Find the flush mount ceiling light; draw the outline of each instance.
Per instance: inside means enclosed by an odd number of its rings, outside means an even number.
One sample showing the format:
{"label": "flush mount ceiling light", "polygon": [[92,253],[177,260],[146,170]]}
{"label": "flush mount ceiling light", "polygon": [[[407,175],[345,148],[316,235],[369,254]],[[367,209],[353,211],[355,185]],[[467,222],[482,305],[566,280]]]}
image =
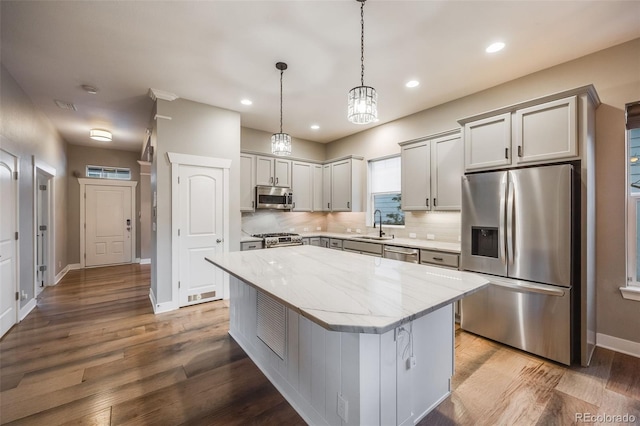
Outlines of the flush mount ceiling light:
{"label": "flush mount ceiling light", "polygon": [[105,130],[97,129],[91,129],[90,132],[90,138],[99,141],[108,142],[112,141],[112,136],[111,132]]}
{"label": "flush mount ceiling light", "polygon": [[278,62],[275,66],[280,72],[280,133],[274,133],[271,138],[271,150],[273,155],[286,156],[291,154],[291,137],[288,133],[283,133],[282,128],[283,118],[282,120],[283,113],[282,113],[283,73],[288,67],[286,63],[282,62]]}
{"label": "flush mount ceiling light", "polygon": [[245,105],[249,106],[247,105],[252,105],[253,102],[251,100],[247,99],[242,99],[241,102],[241,104]]}
{"label": "flush mount ceiling light", "polygon": [[319,126],[320,125],[314,124],[309,127],[313,130],[317,130],[321,127]]}
{"label": "flush mount ceiling light", "polygon": [[404,85],[409,88],[413,88],[419,86],[419,81],[415,80],[410,80]]}
{"label": "flush mount ceiling light", "polygon": [[505,47],[505,43],[501,42],[495,42],[487,47],[485,50],[488,53],[493,53],[497,52],[501,50]]}
{"label": "flush mount ceiling light", "polygon": [[377,91],[372,87],[364,85],[364,5],[366,0],[357,0],[361,5],[361,85],[350,90],[348,96],[348,120],[355,124],[366,124],[377,121]]}

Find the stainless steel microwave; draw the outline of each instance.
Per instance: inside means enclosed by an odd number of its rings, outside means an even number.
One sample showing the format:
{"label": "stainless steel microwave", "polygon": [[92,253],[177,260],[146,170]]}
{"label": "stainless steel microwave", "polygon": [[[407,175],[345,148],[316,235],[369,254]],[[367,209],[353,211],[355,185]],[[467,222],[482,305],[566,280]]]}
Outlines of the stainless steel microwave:
{"label": "stainless steel microwave", "polygon": [[287,210],[292,208],[293,202],[293,195],[290,188],[267,186],[256,186],[256,208],[261,209],[276,209]]}

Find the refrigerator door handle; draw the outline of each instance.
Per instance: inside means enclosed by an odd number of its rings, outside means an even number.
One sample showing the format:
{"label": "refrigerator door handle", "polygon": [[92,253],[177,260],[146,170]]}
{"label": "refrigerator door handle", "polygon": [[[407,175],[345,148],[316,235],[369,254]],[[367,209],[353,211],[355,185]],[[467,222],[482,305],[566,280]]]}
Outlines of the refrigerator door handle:
{"label": "refrigerator door handle", "polygon": [[[515,243],[515,214],[514,209],[515,207],[514,202],[515,192],[513,182],[514,181],[510,178],[507,185],[507,193],[506,216],[506,232],[507,260],[509,264],[513,264],[515,257],[514,249]],[[510,172],[506,174],[510,176]]]}
{"label": "refrigerator door handle", "polygon": [[[499,234],[502,234],[505,230],[505,215],[506,209],[507,189],[509,184],[508,179],[508,173],[504,173],[501,179],[500,185],[499,218],[499,222],[500,226],[499,230]],[[499,245],[499,256],[502,263],[505,264],[507,261],[505,250],[505,244],[501,241]]]}

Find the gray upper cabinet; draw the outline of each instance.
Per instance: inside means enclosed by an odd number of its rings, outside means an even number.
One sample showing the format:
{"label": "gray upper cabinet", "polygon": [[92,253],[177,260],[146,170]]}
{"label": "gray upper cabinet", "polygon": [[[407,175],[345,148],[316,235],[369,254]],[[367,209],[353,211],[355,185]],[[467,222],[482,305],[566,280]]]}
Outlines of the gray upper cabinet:
{"label": "gray upper cabinet", "polygon": [[431,204],[431,144],[429,140],[423,140],[402,147],[401,156],[401,176],[402,210],[430,210]]}
{"label": "gray upper cabinet", "polygon": [[517,163],[528,163],[578,157],[576,96],[565,98],[515,111],[514,117],[514,144],[516,145]]}
{"label": "gray upper cabinet", "polygon": [[432,206],[434,210],[444,211],[449,210],[461,210],[461,178],[463,174],[463,144],[458,131],[455,134],[434,139],[431,142],[431,172]]}
{"label": "gray upper cabinet", "polygon": [[461,202],[461,177],[463,173],[463,149],[459,130],[451,131],[417,140],[400,143],[401,147],[401,175],[402,209],[407,211],[454,210],[460,210]]}
{"label": "gray upper cabinet", "polygon": [[571,160],[580,158],[578,128],[578,95],[566,96],[566,93],[535,100],[512,106],[490,113],[464,119],[458,122],[464,126],[464,145],[465,171],[487,170]]}
{"label": "gray upper cabinet", "polygon": [[[330,202],[324,205],[329,205],[331,211],[338,212],[352,212],[362,211],[362,159],[348,158],[330,163],[331,168],[330,177],[331,187],[330,196]],[[324,179],[325,185],[328,179],[326,173]],[[325,196],[329,195],[325,190]]]}
{"label": "gray upper cabinet", "polygon": [[313,164],[313,187],[312,210],[315,211],[323,211],[324,209],[323,204],[324,206],[323,199],[324,194],[323,183],[323,165],[319,164]]}
{"label": "gray upper cabinet", "polygon": [[279,158],[260,156],[256,156],[256,185],[272,186],[287,187],[291,187],[291,161]]}
{"label": "gray upper cabinet", "polygon": [[241,153],[240,158],[240,167],[241,171],[240,186],[240,207],[241,211],[254,212],[255,207],[256,166],[255,165],[256,159],[255,155]]}
{"label": "gray upper cabinet", "polygon": [[292,178],[293,206],[292,210],[297,211],[313,211],[313,203],[314,187],[313,183],[314,173],[314,164],[296,161],[292,161],[291,165],[292,171]]}
{"label": "gray upper cabinet", "polygon": [[332,172],[332,164],[324,164],[322,172],[323,190],[322,201],[322,211],[331,211],[331,194]]}
{"label": "gray upper cabinet", "polygon": [[511,164],[511,113],[506,113],[495,116],[469,122],[464,125],[464,148],[465,170],[470,171],[479,169],[496,168],[507,166]]}

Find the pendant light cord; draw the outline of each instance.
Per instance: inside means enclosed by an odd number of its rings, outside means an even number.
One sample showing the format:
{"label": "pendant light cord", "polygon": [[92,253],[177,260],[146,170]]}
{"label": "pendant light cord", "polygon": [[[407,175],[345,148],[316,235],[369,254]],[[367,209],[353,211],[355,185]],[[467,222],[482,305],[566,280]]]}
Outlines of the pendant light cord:
{"label": "pendant light cord", "polygon": [[283,133],[282,128],[283,130],[283,70],[279,70],[281,71],[280,80],[280,133]]}
{"label": "pendant light cord", "polygon": [[364,86],[364,8],[365,0],[358,0],[361,1],[361,86]]}

